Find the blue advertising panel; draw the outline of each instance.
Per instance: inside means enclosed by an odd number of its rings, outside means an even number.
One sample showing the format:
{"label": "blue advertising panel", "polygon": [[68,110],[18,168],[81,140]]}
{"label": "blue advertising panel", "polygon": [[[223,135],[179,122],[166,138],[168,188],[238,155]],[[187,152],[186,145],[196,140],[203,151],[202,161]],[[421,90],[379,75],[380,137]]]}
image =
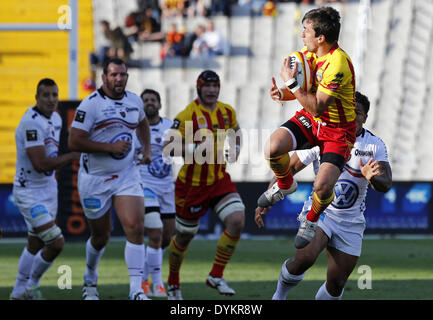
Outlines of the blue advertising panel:
{"label": "blue advertising panel", "polygon": [[[377,192],[369,188],[366,201],[366,209],[364,213],[367,225],[367,231],[372,230],[389,230],[422,231],[427,232],[431,227],[429,223],[430,213],[432,209],[431,205],[432,195],[432,183],[429,182],[425,183],[410,182],[406,183],[394,183],[393,187],[386,194]],[[304,201],[307,199],[312,189],[312,183],[299,183],[297,191],[293,194],[287,196],[284,200],[277,203],[266,216],[265,229],[272,230],[288,230],[297,229],[299,225],[297,218],[302,209]],[[337,195],[339,191],[335,190]]]}
{"label": "blue advertising panel", "polygon": [[385,194],[374,191],[370,189],[367,196],[367,208],[365,214],[367,225],[367,229],[429,229],[429,214],[431,207],[431,193],[432,183],[409,183],[407,184],[396,184]]}

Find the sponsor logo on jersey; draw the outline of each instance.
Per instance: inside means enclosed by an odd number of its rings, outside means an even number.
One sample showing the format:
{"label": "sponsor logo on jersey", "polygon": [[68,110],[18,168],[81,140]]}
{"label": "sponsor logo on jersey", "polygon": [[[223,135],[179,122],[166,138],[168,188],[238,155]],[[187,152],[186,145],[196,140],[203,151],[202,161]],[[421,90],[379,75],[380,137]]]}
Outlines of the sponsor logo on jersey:
{"label": "sponsor logo on jersey", "polygon": [[132,135],[129,133],[121,133],[117,135],[109,142],[113,143],[117,141],[126,141],[131,142],[131,144],[127,150],[125,152],[121,153],[110,153],[110,154],[114,159],[119,160],[124,159],[130,152],[132,148]]}
{"label": "sponsor logo on jersey", "polygon": [[97,209],[101,208],[101,201],[100,199],[92,198],[86,198],[83,200],[84,206],[87,209]]}
{"label": "sponsor logo on jersey", "polygon": [[144,188],[143,190],[143,194],[145,199],[156,199],[156,195],[155,194],[152,190],[148,188]]}
{"label": "sponsor logo on jersey", "polygon": [[196,206],[191,206],[189,209],[190,213],[193,214],[199,213],[203,208],[203,207],[201,204]]}
{"label": "sponsor logo on jersey", "polygon": [[83,123],[85,119],[86,112],[81,110],[78,110],[76,114],[75,121]]}
{"label": "sponsor logo on jersey", "polygon": [[26,137],[27,141],[37,141],[37,130],[26,130]]}
{"label": "sponsor logo on jersey", "polygon": [[311,129],[312,125],[312,124],[309,118],[308,118],[303,115],[299,115],[296,117],[301,124],[308,129]]}
{"label": "sponsor logo on jersey", "polygon": [[374,157],[374,152],[370,150],[366,151],[357,149],[355,151],[355,155],[358,156],[363,156]]}
{"label": "sponsor logo on jersey", "polygon": [[162,157],[161,155],[158,156],[153,158],[151,163],[148,166],[148,172],[153,176],[154,176],[158,178],[164,178],[170,174],[171,172],[171,164],[166,163]]}
{"label": "sponsor logo on jersey", "polygon": [[359,194],[359,190],[357,185],[353,182],[349,180],[345,179],[340,179],[342,180],[338,180],[334,188],[335,196],[333,202],[330,204],[334,207],[338,209],[346,209],[352,207],[355,203],[358,198]]}
{"label": "sponsor logo on jersey", "polygon": [[37,205],[30,210],[30,214],[33,219],[34,219],[44,214],[48,214],[48,212],[47,208],[43,205]]}

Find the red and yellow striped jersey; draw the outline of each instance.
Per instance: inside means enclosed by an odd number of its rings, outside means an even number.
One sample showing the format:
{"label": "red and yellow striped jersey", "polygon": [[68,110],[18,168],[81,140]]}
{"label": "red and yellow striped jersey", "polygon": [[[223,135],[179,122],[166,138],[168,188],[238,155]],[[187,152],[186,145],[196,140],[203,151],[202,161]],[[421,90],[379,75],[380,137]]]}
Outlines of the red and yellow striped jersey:
{"label": "red and yellow striped jersey", "polygon": [[212,111],[201,105],[198,98],[190,103],[187,107],[176,116],[174,120],[173,129],[178,129],[186,144],[196,142],[202,141],[202,137],[208,136],[213,138],[214,148],[214,153],[211,161],[207,161],[198,163],[194,157],[192,164],[185,163],[179,171],[178,178],[184,183],[188,183],[193,186],[208,185],[212,185],[218,180],[224,177],[226,165],[224,159],[224,141],[226,137],[227,130],[231,129],[235,130],[238,126],[235,110],[231,106],[218,101],[214,110]]}
{"label": "red and yellow striped jersey", "polygon": [[344,124],[354,121],[356,117],[355,110],[355,72],[350,58],[336,43],[327,54],[319,58],[313,53],[307,52],[306,46],[301,50],[312,62],[313,69],[315,74],[313,86],[314,91],[319,90],[335,98],[335,102],[328,106],[328,108],[320,117],[321,121],[339,124]]}

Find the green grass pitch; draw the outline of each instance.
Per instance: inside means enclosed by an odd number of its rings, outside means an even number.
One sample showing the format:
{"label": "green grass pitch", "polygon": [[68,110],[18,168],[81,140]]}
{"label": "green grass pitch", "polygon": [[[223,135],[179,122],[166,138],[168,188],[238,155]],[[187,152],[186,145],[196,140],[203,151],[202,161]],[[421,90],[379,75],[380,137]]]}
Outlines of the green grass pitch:
{"label": "green grass pitch", "polygon": [[[272,297],[283,260],[294,254],[293,239],[261,240],[242,239],[239,243],[235,254],[226,268],[224,276],[237,293],[234,297],[224,297],[205,285],[205,279],[211,268],[216,248],[216,241],[195,239],[191,244],[181,270],[181,279],[183,298],[190,300],[267,300]],[[343,299],[433,299],[433,239],[411,239],[364,239],[362,255],[346,286]],[[46,299],[71,300],[81,299],[82,278],[85,266],[85,246],[84,242],[67,242],[64,250],[41,280],[42,291]],[[129,281],[124,260],[124,241],[111,241],[108,245],[99,267],[99,291],[101,299],[126,300],[129,289]],[[0,300],[8,299],[15,281],[19,257],[25,244],[21,243],[12,243],[0,240]],[[312,268],[308,270],[304,279],[298,286],[289,292],[287,299],[313,299],[317,290],[326,278],[326,254],[322,253]],[[69,265],[72,272],[72,289],[59,290],[57,283],[60,276],[58,270],[61,265]],[[370,266],[372,276],[371,289],[358,289],[358,281],[363,274],[358,272],[358,268],[363,265]],[[163,280],[166,281],[168,273],[167,252],[164,256],[163,271]]]}

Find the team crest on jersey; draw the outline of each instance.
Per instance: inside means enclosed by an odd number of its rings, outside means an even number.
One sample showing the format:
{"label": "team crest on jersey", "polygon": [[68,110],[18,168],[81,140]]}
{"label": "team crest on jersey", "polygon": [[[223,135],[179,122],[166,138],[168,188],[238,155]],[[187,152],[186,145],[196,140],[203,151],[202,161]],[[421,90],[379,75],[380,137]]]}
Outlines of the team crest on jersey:
{"label": "team crest on jersey", "polygon": [[85,119],[86,112],[81,110],[78,110],[76,114],[75,121],[83,123]]}
{"label": "team crest on jersey", "polygon": [[208,126],[206,119],[204,116],[199,116],[197,119],[198,127],[201,128],[207,128]]}
{"label": "team crest on jersey", "polygon": [[316,73],[316,80],[319,84],[322,81],[323,77],[323,71],[324,71],[321,67]]}
{"label": "team crest on jersey", "polygon": [[37,130],[26,130],[26,135],[27,141],[37,141]]}
{"label": "team crest on jersey", "polygon": [[120,115],[124,118],[125,118],[126,114],[124,111],[120,111]]}

